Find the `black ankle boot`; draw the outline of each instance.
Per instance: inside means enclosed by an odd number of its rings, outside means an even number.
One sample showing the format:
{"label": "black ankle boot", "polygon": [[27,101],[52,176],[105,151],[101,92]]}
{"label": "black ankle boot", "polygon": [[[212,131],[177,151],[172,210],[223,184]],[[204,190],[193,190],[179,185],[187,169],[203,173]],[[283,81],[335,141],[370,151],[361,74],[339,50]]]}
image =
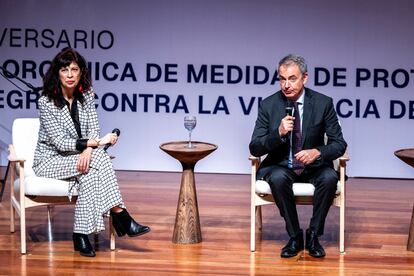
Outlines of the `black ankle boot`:
{"label": "black ankle boot", "polygon": [[80,255],[90,257],[95,257],[95,251],[91,244],[90,243],[87,235],[83,234],[75,233],[73,233],[73,236],[74,250],[80,252]]}
{"label": "black ankle boot", "polygon": [[116,232],[119,237],[124,236],[126,233],[129,237],[138,236],[144,234],[150,231],[150,228],[147,226],[141,225],[134,220],[129,214],[125,208],[122,212],[116,213],[111,211],[112,222],[114,229],[115,227]]}

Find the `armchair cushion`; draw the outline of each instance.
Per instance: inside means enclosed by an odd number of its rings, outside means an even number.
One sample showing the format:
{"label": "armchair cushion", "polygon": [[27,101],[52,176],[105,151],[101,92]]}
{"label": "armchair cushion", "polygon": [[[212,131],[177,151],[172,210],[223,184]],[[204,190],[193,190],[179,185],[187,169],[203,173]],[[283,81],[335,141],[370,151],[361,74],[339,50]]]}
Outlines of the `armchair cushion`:
{"label": "armchair cushion", "polygon": [[[69,182],[65,181],[48,178],[32,176],[26,176],[25,179],[25,195],[34,196],[68,196],[68,190]],[[19,193],[20,183],[19,179],[16,179],[14,183],[14,189],[16,193]],[[73,194],[74,196],[78,195],[76,189],[75,189]]]}
{"label": "armchair cushion", "polygon": [[[309,183],[294,183],[292,188],[295,196],[313,196],[314,192],[314,188],[315,189],[313,185]],[[271,195],[271,190],[269,185],[266,181],[262,180],[258,180],[256,181],[255,190],[256,194],[261,195]],[[336,195],[340,194],[340,183],[338,180]]]}

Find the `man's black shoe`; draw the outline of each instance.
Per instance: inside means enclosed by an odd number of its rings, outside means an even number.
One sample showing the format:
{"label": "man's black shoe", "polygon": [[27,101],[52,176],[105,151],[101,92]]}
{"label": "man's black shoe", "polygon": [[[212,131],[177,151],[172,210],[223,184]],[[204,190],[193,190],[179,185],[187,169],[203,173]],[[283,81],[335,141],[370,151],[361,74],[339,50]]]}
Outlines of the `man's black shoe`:
{"label": "man's black shoe", "polygon": [[282,248],[281,255],[282,258],[288,258],[296,256],[298,253],[304,249],[304,245],[303,232],[301,229],[300,232],[295,236],[297,237],[291,237],[286,245]]}
{"label": "man's black shoe", "polygon": [[306,232],[306,244],[305,248],[309,251],[309,255],[313,257],[318,258],[325,257],[325,252],[323,248],[319,243],[317,234],[309,229],[307,229]]}

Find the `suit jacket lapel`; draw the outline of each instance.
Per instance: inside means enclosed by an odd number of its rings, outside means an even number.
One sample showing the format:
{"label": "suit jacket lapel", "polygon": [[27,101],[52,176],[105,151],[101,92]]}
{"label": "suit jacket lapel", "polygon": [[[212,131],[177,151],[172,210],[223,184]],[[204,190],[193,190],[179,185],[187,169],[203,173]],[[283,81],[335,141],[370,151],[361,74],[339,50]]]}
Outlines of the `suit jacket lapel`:
{"label": "suit jacket lapel", "polygon": [[79,120],[81,131],[82,137],[86,137],[87,135],[87,133],[83,132],[87,129],[88,115],[86,111],[85,113],[85,108],[83,104],[81,104],[78,100],[77,106],[78,108]]}
{"label": "suit jacket lapel", "polygon": [[302,149],[306,140],[309,126],[311,119],[313,115],[314,107],[314,103],[313,99],[312,94],[309,90],[305,88],[305,94],[303,112],[302,132]]}
{"label": "suit jacket lapel", "polygon": [[64,128],[68,129],[72,137],[78,137],[71,115],[70,115],[68,107],[65,104],[61,110],[63,118]]}
{"label": "suit jacket lapel", "polygon": [[280,106],[277,106],[278,110],[281,110],[281,118],[285,117],[286,115],[286,108],[288,104],[288,101],[282,92],[280,92],[279,97],[279,103],[278,105]]}

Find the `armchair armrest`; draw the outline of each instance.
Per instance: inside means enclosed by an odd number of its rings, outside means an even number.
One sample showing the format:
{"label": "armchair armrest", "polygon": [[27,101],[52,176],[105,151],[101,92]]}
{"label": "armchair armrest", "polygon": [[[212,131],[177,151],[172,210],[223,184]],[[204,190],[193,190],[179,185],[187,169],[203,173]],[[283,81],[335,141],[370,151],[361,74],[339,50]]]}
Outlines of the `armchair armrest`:
{"label": "armchair armrest", "polygon": [[250,162],[251,160],[251,165],[257,167],[260,165],[261,158],[259,157],[255,157],[257,156],[250,155],[249,158]]}
{"label": "armchair armrest", "polygon": [[[25,175],[24,170],[24,166],[26,159],[24,158],[19,158],[16,154],[14,147],[11,143],[8,148],[9,153],[8,158],[9,162],[13,163],[12,164],[11,169],[11,183],[14,183],[15,175],[16,174],[18,174],[20,179],[20,183],[24,183],[24,179]],[[25,185],[20,185],[19,192],[20,190],[20,204],[24,201],[25,191]],[[21,205],[17,205],[15,196],[13,187],[11,190],[11,200],[16,206],[20,206]],[[19,171],[17,172],[16,168],[17,169],[18,167]]]}
{"label": "armchair armrest", "polygon": [[8,148],[9,153],[8,158],[9,161],[12,162],[24,162],[27,161],[23,158],[20,158],[16,156],[15,150],[13,145],[11,143]]}
{"label": "armchair armrest", "polygon": [[346,162],[350,160],[350,158],[347,151],[346,151],[343,156],[342,156],[338,158],[339,162],[339,166],[346,166]]}
{"label": "armchair armrest", "polygon": [[249,158],[249,160],[253,161],[252,162],[256,161],[260,161],[260,157],[255,157],[257,156],[250,155]]}
{"label": "armchair armrest", "polygon": [[[21,180],[24,179],[24,166],[26,159],[17,157],[14,147],[11,143],[8,148],[9,153],[8,158],[9,161],[11,165],[11,169],[12,181],[14,178],[14,176],[16,173],[20,175],[19,176]],[[19,189],[24,192],[24,186],[23,189]],[[18,172],[17,170],[18,167]]]}

